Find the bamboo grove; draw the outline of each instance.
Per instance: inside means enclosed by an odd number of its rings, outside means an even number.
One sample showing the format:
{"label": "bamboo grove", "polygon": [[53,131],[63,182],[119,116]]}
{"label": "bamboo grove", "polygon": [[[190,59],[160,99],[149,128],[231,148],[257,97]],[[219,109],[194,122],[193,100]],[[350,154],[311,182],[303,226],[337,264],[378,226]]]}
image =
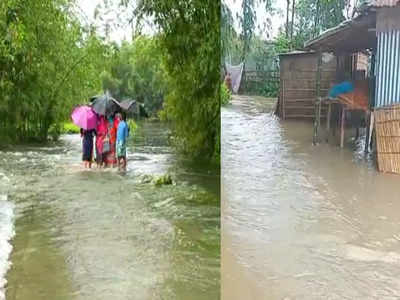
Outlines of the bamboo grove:
{"label": "bamboo grove", "polygon": [[73,12],[74,3],[66,0],[46,0],[34,1],[12,0],[3,0],[0,4],[0,67],[0,134],[3,142],[8,141],[14,142],[29,141],[44,141],[47,137],[49,128],[66,119],[74,105],[80,103],[94,93],[101,91],[101,82],[99,74],[104,67],[104,59],[107,55],[107,48],[99,38],[91,31],[82,27],[78,19]]}
{"label": "bamboo grove", "polygon": [[[201,156],[210,159],[219,160],[220,109],[219,95],[220,75],[220,1],[203,1],[199,0],[181,1],[164,0],[160,1],[134,1],[124,0],[104,1],[103,7],[107,8],[112,2],[121,14],[130,11],[138,25],[143,18],[149,18],[154,21],[155,34],[143,35],[140,31],[140,25],[132,34],[132,41],[122,41],[121,45],[111,41],[108,34],[102,38],[96,25],[83,25],[76,0],[1,0],[0,8],[0,143],[9,143],[46,140],[50,132],[56,130],[67,120],[74,106],[86,102],[89,97],[109,90],[118,98],[131,98],[143,103],[152,115],[160,116],[170,124],[173,130],[174,144],[183,152],[195,157]],[[99,25],[107,28],[111,27],[109,23]],[[124,22],[117,17],[113,22]]]}

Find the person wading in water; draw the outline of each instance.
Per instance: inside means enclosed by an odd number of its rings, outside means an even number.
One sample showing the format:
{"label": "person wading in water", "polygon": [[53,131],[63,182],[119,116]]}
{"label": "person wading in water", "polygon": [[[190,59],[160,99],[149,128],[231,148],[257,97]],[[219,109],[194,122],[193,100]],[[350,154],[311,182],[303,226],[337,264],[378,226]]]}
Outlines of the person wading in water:
{"label": "person wading in water", "polygon": [[84,163],[85,168],[91,168],[93,156],[93,139],[96,134],[95,130],[85,130],[81,128],[80,132],[83,139],[83,144],[82,142],[83,148],[83,152],[82,159]]}
{"label": "person wading in water", "polygon": [[116,148],[118,164],[118,169],[121,169],[121,165],[123,170],[126,170],[127,161],[126,156],[126,145],[127,139],[129,135],[129,127],[126,122],[126,117],[124,113],[123,117],[121,114],[117,114],[117,116],[116,116],[119,120],[117,131]]}

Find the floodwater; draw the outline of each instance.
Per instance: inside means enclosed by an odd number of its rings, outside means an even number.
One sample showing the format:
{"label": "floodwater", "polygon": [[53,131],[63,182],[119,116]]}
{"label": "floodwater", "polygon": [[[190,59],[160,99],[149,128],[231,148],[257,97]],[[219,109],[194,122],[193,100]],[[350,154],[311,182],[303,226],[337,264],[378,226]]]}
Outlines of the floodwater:
{"label": "floodwater", "polygon": [[222,198],[221,205],[222,223],[222,259],[221,280],[223,300],[310,299],[400,299],[400,176],[377,173],[372,158],[363,155],[363,141],[355,141],[350,135],[346,136],[346,146],[342,150],[334,143],[322,143],[317,146],[312,146],[312,124],[308,122],[290,121],[283,122],[273,116],[271,102],[250,97],[236,97],[232,104],[221,110],[222,129]]}
{"label": "floodwater", "polygon": [[[220,240],[219,171],[214,167],[199,163],[193,163],[177,156],[168,145],[168,130],[160,123],[143,122],[136,137],[128,143],[128,167],[126,173],[113,170],[84,170],[80,162],[81,154],[80,137],[76,135],[63,136],[61,141],[55,145],[22,147],[3,149],[0,153],[0,284],[7,300],[57,300],[138,299],[142,300],[189,299],[220,299]],[[157,186],[148,182],[148,175],[160,175],[169,173],[177,184]]]}

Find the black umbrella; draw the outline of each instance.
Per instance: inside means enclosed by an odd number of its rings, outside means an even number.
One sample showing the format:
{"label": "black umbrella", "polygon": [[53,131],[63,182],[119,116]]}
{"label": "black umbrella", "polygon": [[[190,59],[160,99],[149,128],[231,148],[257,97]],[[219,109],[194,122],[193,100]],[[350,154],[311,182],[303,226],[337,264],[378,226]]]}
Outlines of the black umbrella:
{"label": "black umbrella", "polygon": [[100,96],[96,96],[91,98],[92,106],[93,110],[99,115],[108,116],[112,115],[117,112],[120,111],[120,105],[118,101],[113,98],[107,93],[105,94]]}
{"label": "black umbrella", "polygon": [[128,100],[124,100],[121,102],[119,104],[120,107],[127,112],[130,112],[135,111],[136,107],[136,103],[137,104],[135,100],[131,100],[127,99]]}

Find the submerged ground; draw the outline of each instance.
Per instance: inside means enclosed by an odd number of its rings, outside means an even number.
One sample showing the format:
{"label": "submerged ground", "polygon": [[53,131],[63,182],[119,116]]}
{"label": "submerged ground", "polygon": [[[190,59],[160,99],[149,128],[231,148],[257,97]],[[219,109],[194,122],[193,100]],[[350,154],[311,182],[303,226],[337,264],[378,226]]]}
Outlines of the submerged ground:
{"label": "submerged ground", "polygon": [[294,299],[299,300],[329,299],[333,300],[352,299],[400,299],[400,176],[379,174],[371,157],[364,157],[363,144],[347,136],[345,149],[340,149],[335,143],[312,146],[312,123],[297,121],[281,121],[272,114],[274,103],[269,100],[251,97],[236,97],[231,104],[221,110],[222,131],[222,270],[222,300]]}
{"label": "submerged ground", "polygon": [[[141,129],[128,148],[128,169],[126,173],[119,173],[114,170],[100,171],[84,171],[80,165],[81,151],[80,137],[76,135],[64,136],[59,144],[42,147],[21,147],[0,151],[0,175],[4,184],[0,186],[1,204],[5,207],[0,214],[0,246],[3,254],[12,250],[11,256],[0,256],[0,274],[3,281],[10,259],[12,264],[7,274],[6,299],[32,300],[55,299],[59,300],[102,299],[152,299],[219,299],[220,289],[220,247],[219,170],[204,163],[194,163],[177,156],[167,144],[168,131],[163,124],[146,122],[139,125]],[[153,175],[170,173],[177,184],[157,187],[150,183],[145,175]],[[13,234],[13,229],[15,233],[11,243],[6,242]]]}

